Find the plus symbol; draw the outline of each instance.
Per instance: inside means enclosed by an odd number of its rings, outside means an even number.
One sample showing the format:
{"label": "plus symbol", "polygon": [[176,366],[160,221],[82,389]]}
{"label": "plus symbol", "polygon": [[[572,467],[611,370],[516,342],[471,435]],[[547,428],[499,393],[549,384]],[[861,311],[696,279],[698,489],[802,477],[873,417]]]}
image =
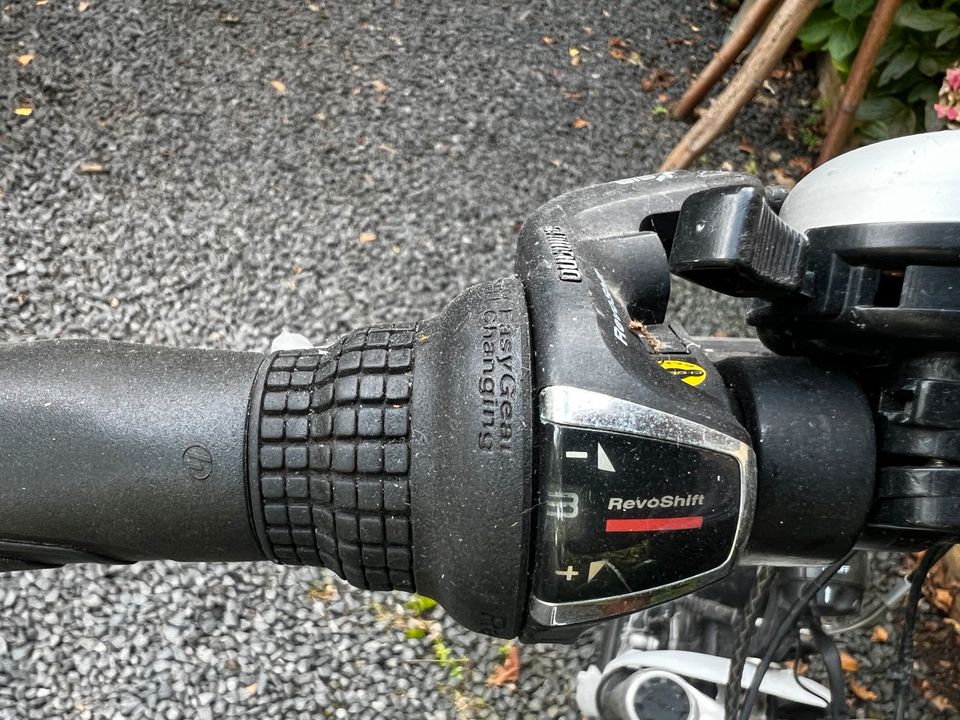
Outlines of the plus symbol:
{"label": "plus symbol", "polygon": [[578,576],[580,573],[574,570],[572,565],[568,565],[568,567],[564,570],[559,570],[555,571],[555,574],[564,577],[568,582],[572,581],[574,577]]}

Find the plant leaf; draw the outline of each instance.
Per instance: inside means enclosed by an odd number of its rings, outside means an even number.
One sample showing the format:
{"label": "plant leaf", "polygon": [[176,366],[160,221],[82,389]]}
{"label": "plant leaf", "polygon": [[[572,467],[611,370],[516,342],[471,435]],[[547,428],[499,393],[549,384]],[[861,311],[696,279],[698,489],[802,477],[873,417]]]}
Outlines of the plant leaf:
{"label": "plant leaf", "polygon": [[883,96],[879,97],[873,97],[864,99],[860,104],[857,110],[857,119],[864,121],[885,121],[890,119],[896,115],[905,105],[900,101],[895,98],[888,96]]}
{"label": "plant leaf", "polygon": [[905,101],[910,105],[922,101],[925,103],[933,103],[937,101],[939,94],[939,85],[931,82],[915,85],[909,92]]}
{"label": "plant leaf", "polygon": [[874,0],[834,0],[833,9],[836,14],[847,20],[852,20],[865,13],[874,6]]}
{"label": "plant leaf", "polygon": [[841,61],[849,57],[859,46],[861,37],[852,23],[845,23],[836,28],[830,35],[826,44],[826,48],[832,57],[836,60]]}
{"label": "plant leaf", "polygon": [[819,49],[831,34],[833,30],[841,21],[827,8],[819,8],[813,12],[799,32],[798,37],[807,49]]}
{"label": "plant leaf", "polygon": [[409,599],[406,603],[406,607],[416,615],[418,616],[427,612],[437,606],[437,602],[431,598],[422,595],[416,594]]}
{"label": "plant leaf", "polygon": [[951,26],[946,27],[939,33],[935,42],[936,47],[940,47],[960,36],[960,22]]}
{"label": "plant leaf", "polygon": [[945,26],[956,21],[956,14],[947,10],[929,9],[921,8],[916,0],[912,2],[904,3],[899,9],[894,20],[898,25],[923,32],[932,32],[941,30]]}
{"label": "plant leaf", "polygon": [[900,78],[915,66],[920,52],[915,48],[906,48],[893,56],[882,72],[878,81],[878,86],[882,86],[891,81]]}
{"label": "plant leaf", "polygon": [[917,64],[917,68],[924,76],[931,77],[940,73],[943,69],[938,59],[931,55],[922,55]]}

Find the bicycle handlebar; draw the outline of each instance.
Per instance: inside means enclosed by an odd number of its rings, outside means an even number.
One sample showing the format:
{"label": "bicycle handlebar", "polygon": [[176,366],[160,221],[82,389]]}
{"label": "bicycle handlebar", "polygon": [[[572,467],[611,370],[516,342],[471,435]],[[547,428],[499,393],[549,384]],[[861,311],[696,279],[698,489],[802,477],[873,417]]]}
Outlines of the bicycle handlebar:
{"label": "bicycle handlebar", "polygon": [[[496,637],[570,641],[584,625],[681,596],[722,577],[739,561],[818,564],[838,558],[869,535],[874,546],[921,546],[958,533],[955,394],[960,375],[953,310],[921,311],[885,306],[862,316],[884,351],[864,367],[857,342],[846,340],[817,292],[833,302],[844,287],[856,304],[869,283],[841,280],[846,261],[875,262],[863,249],[870,226],[797,232],[774,214],[783,194],[765,190],[755,178],[734,173],[679,173],[642,177],[575,191],[544,205],[525,222],[518,244],[516,276],[470,288],[432,320],[356,330],[327,348],[263,354],[171,349],[89,341],[51,341],[0,347],[0,570],[30,569],[74,562],[133,562],[139,560],[263,560],[328,567],[361,589],[418,591],[435,599],[464,626]],[[671,269],[724,292],[769,298],[755,316],[768,346],[814,349],[826,363],[779,357],[721,359],[666,316]],[[954,236],[926,227],[915,254],[926,257]],[[887,343],[890,325],[915,333],[919,343],[903,352]]]}
{"label": "bicycle handlebar", "polygon": [[52,341],[0,345],[0,570],[30,569],[76,562],[128,563],[140,560],[217,561],[268,560],[329,568],[360,589],[418,591],[434,597],[471,627],[491,634],[515,635],[523,605],[528,559],[530,489],[530,433],[496,441],[459,429],[481,428],[486,411],[472,369],[480,367],[483,348],[476,338],[490,312],[496,315],[499,348],[515,347],[516,368],[498,371],[497,381],[510,397],[512,418],[530,428],[529,349],[519,281],[512,278],[467,292],[440,317],[414,324],[358,329],[327,348],[262,354],[150,347],[98,341]]}

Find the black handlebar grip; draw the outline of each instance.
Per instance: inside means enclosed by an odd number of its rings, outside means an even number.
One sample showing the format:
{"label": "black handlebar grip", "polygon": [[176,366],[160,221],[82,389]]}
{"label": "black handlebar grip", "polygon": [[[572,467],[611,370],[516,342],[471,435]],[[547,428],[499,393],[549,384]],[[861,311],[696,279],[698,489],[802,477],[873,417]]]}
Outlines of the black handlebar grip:
{"label": "black handlebar grip", "polygon": [[250,489],[255,523],[266,553],[278,562],[328,567],[359,588],[380,590],[414,590],[411,548],[409,470],[410,466],[410,402],[412,385],[414,326],[391,326],[359,329],[328,348],[282,352],[274,354],[257,379],[250,425]]}
{"label": "black handlebar grip", "polygon": [[177,349],[85,340],[0,344],[0,571],[55,566],[73,562],[123,563],[149,559],[199,560],[254,560],[263,558],[252,528],[246,490],[245,441],[251,387],[265,356],[251,353]]}
{"label": "black handlebar grip", "polygon": [[533,467],[533,388],[528,316],[521,282],[511,278],[470,288],[437,317],[413,324],[359,329],[329,347],[268,355],[152,347],[93,341],[54,341],[0,346],[0,572],[76,562],[132,562],[145,559],[204,560],[257,560],[328,567],[362,589],[419,591],[439,601],[463,626],[499,637],[516,637],[522,623],[530,558]]}

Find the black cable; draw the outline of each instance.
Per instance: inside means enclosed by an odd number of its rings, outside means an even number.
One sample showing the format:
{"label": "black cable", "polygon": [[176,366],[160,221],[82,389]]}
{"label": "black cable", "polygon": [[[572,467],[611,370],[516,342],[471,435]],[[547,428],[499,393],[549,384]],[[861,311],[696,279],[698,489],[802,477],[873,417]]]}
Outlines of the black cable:
{"label": "black cable", "polygon": [[740,711],[740,720],[749,720],[752,711],[760,691],[760,685],[780,645],[811,601],[822,588],[836,573],[836,572],[848,562],[855,552],[852,548],[845,556],[826,567],[816,579],[807,585],[778,625],[777,630],[769,643],[762,659],[755,671],[752,682]]}
{"label": "black cable", "polygon": [[747,600],[742,610],[738,615],[733,625],[734,645],[731,656],[727,682],[724,698],[724,720],[735,720],[742,694],[741,689],[743,671],[745,666],[749,641],[770,589],[772,583],[776,576],[776,570],[768,565],[759,569]]}
{"label": "black cable", "polygon": [[895,709],[894,716],[895,720],[903,720],[905,714],[909,683],[909,679],[912,675],[913,655],[913,637],[919,602],[924,581],[932,566],[942,558],[950,548],[948,544],[931,547],[925,554],[911,576],[911,586],[907,604],[904,624],[899,640],[898,654],[892,674],[895,680]]}
{"label": "black cable", "polygon": [[810,622],[810,628],[815,646],[822,657],[825,666],[830,692],[830,700],[828,704],[832,720],[842,720],[846,715],[845,688],[841,657],[836,644],[824,630],[820,618],[811,613]]}
{"label": "black cable", "polygon": [[798,686],[810,695],[822,701],[826,704],[829,704],[829,698],[823,696],[808,686],[803,684],[799,673],[799,669],[802,658],[801,628],[797,627],[796,651],[794,657],[794,664],[792,670],[793,677]]}

